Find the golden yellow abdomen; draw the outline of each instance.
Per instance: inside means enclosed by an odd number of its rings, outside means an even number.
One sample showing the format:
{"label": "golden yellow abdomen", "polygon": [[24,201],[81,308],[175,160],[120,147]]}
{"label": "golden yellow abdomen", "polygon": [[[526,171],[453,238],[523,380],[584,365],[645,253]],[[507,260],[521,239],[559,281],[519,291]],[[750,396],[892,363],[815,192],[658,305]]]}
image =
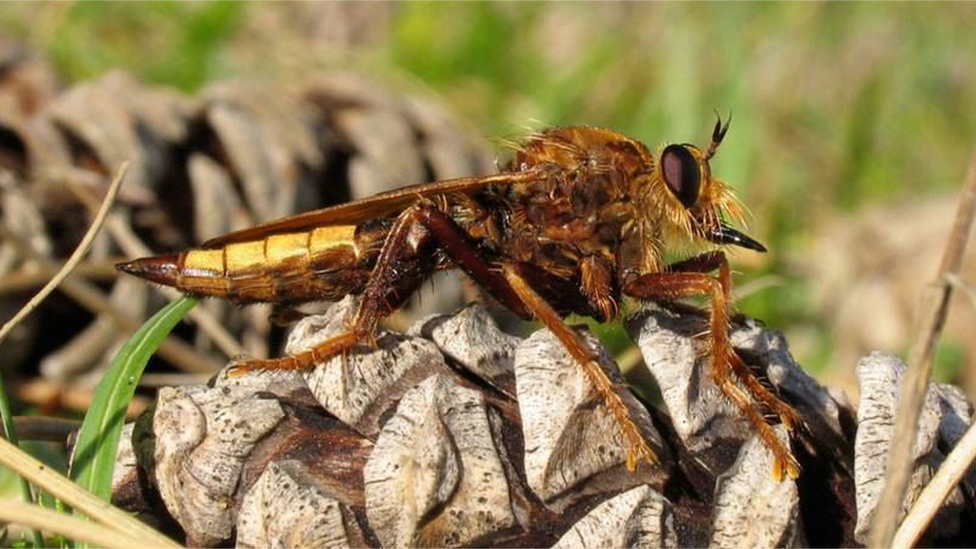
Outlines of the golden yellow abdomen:
{"label": "golden yellow abdomen", "polygon": [[362,269],[359,245],[356,240],[356,225],[342,225],[317,228],[311,231],[272,235],[260,240],[230,244],[218,249],[196,249],[185,252],[180,259],[176,287],[190,294],[224,297],[242,302],[261,301],[302,301],[331,298],[333,294],[343,295],[356,289],[347,281],[329,280],[328,273],[356,271]]}

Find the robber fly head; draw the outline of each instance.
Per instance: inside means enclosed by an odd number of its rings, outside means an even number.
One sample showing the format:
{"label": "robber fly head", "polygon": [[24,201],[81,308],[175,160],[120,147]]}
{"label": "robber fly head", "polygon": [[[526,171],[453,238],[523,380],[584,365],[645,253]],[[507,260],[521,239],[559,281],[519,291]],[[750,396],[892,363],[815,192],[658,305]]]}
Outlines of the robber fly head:
{"label": "robber fly head", "polygon": [[657,159],[653,176],[653,189],[664,187],[668,191],[652,193],[659,198],[659,206],[672,226],[693,239],[726,245],[735,245],[762,252],[767,251],[763,245],[728,225],[725,221],[726,217],[742,222],[743,208],[732,192],[728,183],[712,177],[709,161],[715,154],[728,130],[730,119],[723,124],[720,117],[713,130],[710,146],[704,150],[692,144],[669,144],[662,149]]}

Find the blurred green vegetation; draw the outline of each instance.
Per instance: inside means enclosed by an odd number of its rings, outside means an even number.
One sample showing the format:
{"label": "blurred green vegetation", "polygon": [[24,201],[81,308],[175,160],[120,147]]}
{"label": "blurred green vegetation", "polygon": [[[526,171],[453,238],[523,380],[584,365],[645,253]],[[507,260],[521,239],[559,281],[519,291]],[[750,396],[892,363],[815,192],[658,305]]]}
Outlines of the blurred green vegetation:
{"label": "blurred green vegetation", "polygon": [[961,182],[976,127],[976,4],[860,3],[395,3],[386,7],[390,16],[376,18],[380,37],[356,48],[318,47],[287,48],[278,44],[301,42],[317,29],[295,5],[260,3],[94,3],[0,4],[0,26],[53,60],[68,81],[91,78],[113,67],[123,67],[148,81],[173,85],[189,92],[221,77],[243,74],[280,75],[276,67],[296,64],[366,69],[392,81],[413,83],[438,93],[487,138],[518,136],[528,128],[554,124],[591,124],[612,127],[655,145],[663,141],[702,142],[708,138],[715,111],[733,114],[732,129],[713,164],[715,174],[732,182],[755,216],[749,231],[771,248],[765,257],[742,253],[732,258],[744,281],[775,273],[784,281],[741,300],[740,309],[776,328],[813,327],[814,337],[796,354],[816,371],[829,360],[830,336],[809,296],[806,273],[812,227],[825,216],[855,212],[866,204],[909,200],[954,189]]}
{"label": "blurred green vegetation", "polygon": [[145,81],[171,85],[189,92],[225,74],[220,71],[227,66],[220,61],[246,12],[237,2],[155,2],[83,2],[11,3],[0,8],[0,26],[25,38],[27,43],[38,48],[50,59],[69,82],[93,78],[113,68],[124,68],[138,75]]}

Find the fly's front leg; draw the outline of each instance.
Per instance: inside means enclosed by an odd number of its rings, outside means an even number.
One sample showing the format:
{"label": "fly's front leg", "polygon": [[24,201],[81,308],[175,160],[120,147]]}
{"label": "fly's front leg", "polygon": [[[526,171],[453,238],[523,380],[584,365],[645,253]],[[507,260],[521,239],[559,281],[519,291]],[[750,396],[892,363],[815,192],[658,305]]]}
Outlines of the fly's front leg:
{"label": "fly's front leg", "polygon": [[[774,477],[781,478],[784,471],[794,478],[799,475],[800,467],[788,449],[784,446],[761,413],[754,405],[750,396],[739,389],[729,376],[730,371],[740,379],[752,396],[766,405],[779,415],[787,428],[797,421],[795,412],[759,383],[745,364],[734,352],[728,336],[728,322],[730,295],[730,270],[722,252],[713,252],[673,265],[665,272],[633,276],[624,282],[623,291],[628,295],[641,299],[654,300],[658,299],[675,300],[697,295],[711,295],[710,333],[712,344],[711,374],[717,386],[745,415],[774,455]],[[701,272],[677,271],[690,268],[703,271],[720,270],[717,278]]]}
{"label": "fly's front leg", "polygon": [[406,210],[398,217],[388,233],[367,283],[356,315],[346,331],[328,339],[312,348],[293,355],[274,359],[252,359],[235,365],[229,374],[237,376],[251,371],[270,370],[305,370],[348,351],[364,339],[371,340],[378,322],[412,294],[425,277],[427,268],[422,260],[414,269],[405,268],[403,264],[406,259],[417,255],[430,239],[430,234],[424,227],[418,215],[420,209],[415,206]]}
{"label": "fly's front leg", "polygon": [[638,461],[643,460],[653,464],[656,460],[656,456],[648,445],[619,395],[615,390],[612,382],[597,362],[597,357],[584,340],[575,332],[566,326],[553,308],[540,296],[532,288],[518,271],[516,266],[505,264],[503,268],[503,273],[510,286],[534,317],[543,323],[561,342],[573,358],[581,365],[588,378],[615,418],[629,444],[626,464],[629,471],[635,470]]}
{"label": "fly's front leg", "polygon": [[[752,395],[779,416],[781,421],[788,431],[792,431],[794,425],[798,424],[800,420],[794,409],[772,393],[756,379],[752,372],[738,354],[731,347],[728,354],[729,364],[735,374],[743,383]],[[725,254],[720,251],[715,251],[699,255],[683,261],[677,262],[668,266],[667,272],[690,272],[707,273],[715,270],[719,270],[717,279],[722,291],[723,298],[727,308],[731,306],[731,273]]]}

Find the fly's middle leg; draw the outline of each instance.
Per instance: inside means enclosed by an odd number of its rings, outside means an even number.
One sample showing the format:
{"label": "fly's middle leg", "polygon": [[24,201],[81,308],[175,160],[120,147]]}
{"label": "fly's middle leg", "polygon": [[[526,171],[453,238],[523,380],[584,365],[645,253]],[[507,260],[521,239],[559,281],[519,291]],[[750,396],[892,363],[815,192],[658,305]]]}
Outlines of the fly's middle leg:
{"label": "fly's middle leg", "polygon": [[535,291],[518,271],[518,266],[503,265],[503,274],[511,287],[535,318],[542,322],[560,341],[570,354],[583,368],[585,374],[619,425],[629,445],[626,464],[629,471],[635,470],[638,462],[656,463],[657,459],[608,376],[599,365],[595,354],[581,337],[567,326],[552,307]]}

